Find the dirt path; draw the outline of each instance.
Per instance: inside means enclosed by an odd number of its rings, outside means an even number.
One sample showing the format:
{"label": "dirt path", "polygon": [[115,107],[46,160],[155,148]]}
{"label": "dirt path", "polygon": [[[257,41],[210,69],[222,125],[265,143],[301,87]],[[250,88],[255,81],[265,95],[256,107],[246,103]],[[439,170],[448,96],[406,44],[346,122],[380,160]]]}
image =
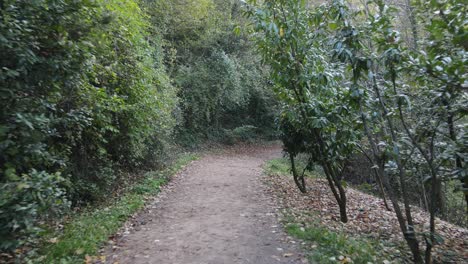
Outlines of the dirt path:
{"label": "dirt path", "polygon": [[116,263],[195,264],[229,264],[240,263],[245,264],[304,263],[305,261],[298,253],[298,246],[283,233],[277,219],[272,197],[267,194],[261,181],[262,165],[266,160],[280,155],[279,147],[251,148],[236,149],[216,154],[209,154],[188,166],[136,219],[137,226],[124,233],[113,246],[109,246],[104,252],[107,257],[107,263]]}

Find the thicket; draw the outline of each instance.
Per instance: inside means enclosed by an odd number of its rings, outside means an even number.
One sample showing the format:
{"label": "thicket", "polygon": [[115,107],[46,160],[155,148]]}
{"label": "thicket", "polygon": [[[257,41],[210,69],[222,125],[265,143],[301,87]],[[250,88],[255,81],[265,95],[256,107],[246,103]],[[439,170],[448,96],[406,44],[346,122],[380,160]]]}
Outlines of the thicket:
{"label": "thicket", "polygon": [[229,142],[248,139],[263,134],[274,134],[275,102],[267,86],[267,71],[258,63],[260,59],[253,48],[248,34],[236,29],[244,26],[247,21],[242,15],[238,1],[100,0],[35,0],[0,0],[0,100],[2,109],[0,116],[0,250],[12,250],[26,242],[28,236],[40,234],[39,227],[50,218],[56,219],[70,208],[98,201],[120,185],[131,181],[126,172],[162,166],[174,144],[193,145],[199,141],[214,138]]}
{"label": "thicket", "polygon": [[[290,157],[293,175],[300,191],[308,191],[303,180],[304,174],[296,170],[294,160],[300,154],[306,157],[308,171],[319,165],[323,170],[340,209],[341,221],[346,222],[346,194],[342,181],[347,162],[354,155],[361,152],[371,163],[375,178],[381,183],[383,195],[388,195],[403,235],[417,263],[433,263],[431,251],[441,240],[435,229],[435,216],[447,218],[447,192],[459,192],[460,199],[468,197],[466,117],[467,98],[466,5],[460,0],[391,2],[379,0],[366,2],[333,1],[320,6],[298,0],[273,0],[260,3],[251,0],[246,14],[253,19],[257,38],[257,44],[265,62],[270,65],[276,93],[282,105],[281,122],[282,136],[286,151]],[[423,200],[430,216],[426,226],[413,222],[410,196],[416,194]],[[403,40],[395,25],[406,30]],[[398,17],[407,17],[408,23],[401,25]],[[458,213],[465,217],[467,204]],[[421,241],[425,241],[425,249],[421,249]]]}
{"label": "thicket", "polygon": [[36,231],[35,223],[39,216],[44,219],[73,203],[94,200],[118,181],[118,171],[157,161],[157,157],[168,141],[175,122],[172,112],[177,102],[176,91],[170,83],[162,61],[161,44],[149,38],[149,26],[146,16],[135,1],[8,1],[1,1],[0,45],[2,66],[0,76],[0,95],[2,106],[0,117],[0,225],[0,249],[10,249],[18,246],[20,235]]}
{"label": "thicket", "polygon": [[180,99],[179,109],[180,121],[176,129],[178,137],[183,144],[191,146],[204,139],[215,139],[227,142],[251,135],[263,135],[267,137],[274,137],[275,133],[276,102],[268,85],[268,71],[262,66],[254,45],[250,40],[250,34],[243,30],[249,22],[243,15],[240,2],[236,0],[224,1],[203,0],[199,1],[163,0],[161,1],[148,1],[149,9],[164,39],[165,58],[171,78],[179,89],[178,95]]}

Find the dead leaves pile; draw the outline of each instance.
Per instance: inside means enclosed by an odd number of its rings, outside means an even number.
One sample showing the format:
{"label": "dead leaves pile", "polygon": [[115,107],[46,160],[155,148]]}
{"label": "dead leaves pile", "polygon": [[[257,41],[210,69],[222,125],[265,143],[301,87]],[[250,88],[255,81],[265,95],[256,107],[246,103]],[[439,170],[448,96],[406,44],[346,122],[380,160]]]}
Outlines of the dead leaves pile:
{"label": "dead leaves pile", "polygon": [[[330,230],[343,232],[349,235],[368,237],[380,241],[385,251],[399,262],[404,261],[410,262],[411,255],[405,244],[394,211],[387,211],[381,198],[366,194],[348,187],[347,192],[347,207],[349,222],[344,224],[339,221],[339,209],[326,181],[322,179],[307,179],[308,192],[304,194],[299,192],[291,177],[275,175],[273,176],[264,176],[269,190],[275,196],[280,207],[285,210],[293,217],[295,221],[304,225],[319,221],[322,225],[327,226]],[[436,218],[436,232],[443,238],[443,242],[433,249],[434,263],[465,263],[468,259],[468,230]],[[426,212],[417,207],[411,207],[417,232],[427,232],[429,216]],[[420,249],[424,250],[426,246],[422,243]],[[421,234],[419,240],[424,241]]]}

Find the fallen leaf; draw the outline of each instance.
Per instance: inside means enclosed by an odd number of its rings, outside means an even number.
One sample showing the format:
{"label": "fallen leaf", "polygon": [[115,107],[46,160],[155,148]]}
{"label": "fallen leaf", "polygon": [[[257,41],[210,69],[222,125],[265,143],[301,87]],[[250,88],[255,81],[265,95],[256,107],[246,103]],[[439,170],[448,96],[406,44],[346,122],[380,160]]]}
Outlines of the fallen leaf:
{"label": "fallen leaf", "polygon": [[91,264],[93,262],[93,258],[91,256],[87,255],[85,257],[85,263],[87,264]]}

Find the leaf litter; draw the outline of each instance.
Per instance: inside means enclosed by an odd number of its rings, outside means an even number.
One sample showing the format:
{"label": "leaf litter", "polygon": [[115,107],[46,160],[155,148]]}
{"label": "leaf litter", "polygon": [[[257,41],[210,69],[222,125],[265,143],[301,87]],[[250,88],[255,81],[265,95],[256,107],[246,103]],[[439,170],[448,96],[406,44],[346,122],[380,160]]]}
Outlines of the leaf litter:
{"label": "leaf litter", "polygon": [[[318,223],[332,231],[342,232],[348,235],[356,237],[364,237],[379,241],[384,252],[391,257],[392,261],[385,260],[389,263],[411,262],[411,254],[405,243],[399,227],[398,222],[391,206],[392,212],[386,209],[382,199],[362,192],[349,187],[346,188],[347,196],[347,209],[349,221],[345,224],[340,222],[338,206],[325,179],[319,178],[306,178],[308,189],[306,194],[300,193],[291,177],[274,174],[265,176],[265,181],[270,192],[275,196],[281,211],[285,212],[297,222],[306,227],[312,223]],[[468,263],[468,230],[464,228],[436,218],[436,232],[442,239],[441,243],[437,244],[433,249],[434,263]],[[422,233],[428,230],[429,214],[417,206],[412,206],[412,212],[415,224],[415,228],[421,243],[420,247],[423,253],[425,246],[423,242]],[[347,263],[348,259],[344,256],[341,260],[337,257],[336,262]]]}

